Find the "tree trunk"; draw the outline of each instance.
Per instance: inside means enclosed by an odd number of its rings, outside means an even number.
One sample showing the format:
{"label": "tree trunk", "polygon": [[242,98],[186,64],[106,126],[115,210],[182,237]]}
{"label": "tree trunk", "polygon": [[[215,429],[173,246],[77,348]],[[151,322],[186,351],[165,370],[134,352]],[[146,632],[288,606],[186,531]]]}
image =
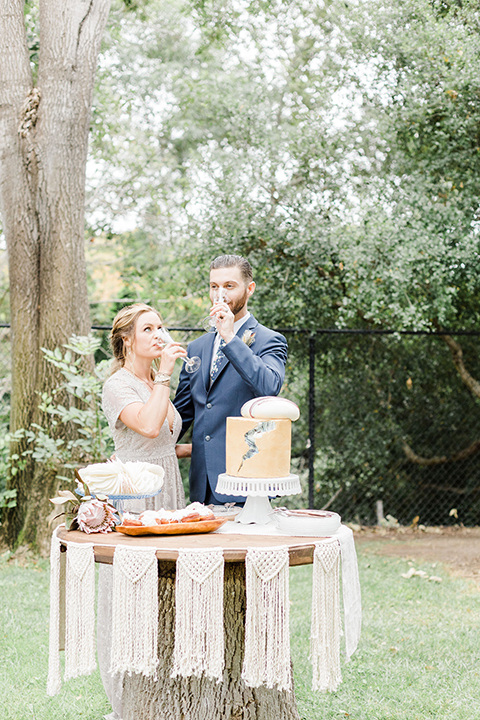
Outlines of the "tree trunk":
{"label": "tree trunk", "polygon": [[[23,0],[0,0],[0,184],[0,205],[9,258],[12,340],[12,380],[11,431],[30,427],[33,422],[44,423],[38,412],[39,393],[50,394],[58,383],[58,376],[43,359],[41,347],[53,348],[65,342],[72,334],[87,334],[90,326],[84,253],[84,232],[85,174],[88,134],[95,72],[101,39],[108,15],[110,0],[40,0],[40,51],[37,84],[34,88],[26,37]],[[55,486],[54,474],[41,472],[32,461],[9,482],[17,491],[17,507],[4,514],[3,537],[11,546],[23,539],[42,550],[47,540],[46,517],[50,510],[48,498]],[[12,452],[24,451],[25,444],[21,442],[12,446]]]}
{"label": "tree trunk", "polygon": [[[402,444],[403,449],[406,456],[410,461],[421,466],[431,466],[456,462],[464,460],[480,451],[480,440],[476,440],[467,447],[448,456],[447,455],[428,457],[419,456],[405,440]],[[475,397],[480,398],[480,383],[468,372],[463,359],[463,350],[459,343],[453,339],[450,335],[440,335],[441,339],[449,346],[454,364],[461,379]],[[437,330],[441,329],[437,322]]]}
{"label": "tree trunk", "polygon": [[160,662],[157,682],[139,675],[125,676],[123,698],[123,720],[152,720],[157,717],[166,720],[299,720],[294,692],[278,691],[262,687],[255,689],[247,687],[241,678],[244,649],[244,633],[246,602],[245,589],[245,563],[225,563],[224,594],[225,666],[222,682],[218,683],[206,678],[170,678],[174,643],[175,615],[174,605],[175,585],[175,563],[159,562],[159,638],[158,647]]}

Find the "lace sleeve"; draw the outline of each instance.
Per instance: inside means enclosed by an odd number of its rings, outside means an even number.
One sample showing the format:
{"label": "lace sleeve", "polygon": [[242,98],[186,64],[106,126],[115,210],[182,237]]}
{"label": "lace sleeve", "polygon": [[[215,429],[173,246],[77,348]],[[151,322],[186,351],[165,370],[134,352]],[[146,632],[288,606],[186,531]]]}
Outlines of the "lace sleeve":
{"label": "lace sleeve", "polygon": [[119,415],[126,406],[133,403],[144,402],[136,388],[131,385],[117,372],[105,381],[102,396],[102,407],[108,422],[111,432],[116,428],[120,428],[124,425],[119,419]]}

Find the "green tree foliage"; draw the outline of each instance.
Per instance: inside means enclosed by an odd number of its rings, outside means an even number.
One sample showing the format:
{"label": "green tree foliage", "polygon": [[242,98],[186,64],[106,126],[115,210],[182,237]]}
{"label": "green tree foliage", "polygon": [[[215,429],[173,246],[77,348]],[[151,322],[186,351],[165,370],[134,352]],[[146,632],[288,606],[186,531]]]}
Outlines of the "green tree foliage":
{"label": "green tree foliage", "polygon": [[[356,3],[281,1],[150,0],[127,7],[115,1],[100,61],[90,140],[88,173],[88,251],[94,320],[108,322],[122,303],[143,298],[159,308],[169,324],[196,324],[209,307],[205,292],[208,261],[219,252],[241,252],[252,261],[258,286],[251,307],[262,321],[277,327],[430,329],[438,327],[478,328],[479,287],[478,246],[479,149],[478,10],[472,1],[397,0],[387,5],[377,0]],[[452,453],[476,439],[474,423],[463,429],[457,425],[476,405],[457,379],[446,347],[376,340],[370,344],[351,339],[347,342],[317,342],[317,502],[321,504],[342,485],[343,497],[367,487],[369,513],[374,497],[401,486],[406,496],[418,491],[420,470],[407,462],[400,446],[405,439],[422,455]],[[306,410],[306,335],[289,338],[291,350],[287,392]],[[477,473],[473,466],[452,481],[439,469],[430,484],[475,488]],[[306,411],[294,429],[296,463],[303,473],[306,460]],[[475,348],[468,348],[467,363],[476,374]]]}
{"label": "green tree foliage", "polygon": [[[181,1],[167,4],[153,0],[144,7],[142,16],[114,13],[101,64],[92,137],[91,199],[89,208],[92,238],[101,233],[122,248],[116,266],[124,282],[125,295],[167,302],[167,314],[185,321],[201,317],[206,268],[212,255],[231,250],[248,255],[254,265],[259,286],[256,299],[266,320],[283,326],[379,326],[420,329],[476,322],[478,251],[476,228],[479,168],[476,64],[478,36],[474,3],[438,6],[422,0],[395,3],[388,8],[375,0],[351,6],[336,3],[268,2],[222,3]],[[127,219],[136,230],[119,238],[114,229]]]}
{"label": "green tree foliage", "polygon": [[[378,133],[375,146],[385,156],[374,185],[377,193],[376,206],[363,213],[363,226],[357,225],[355,235],[367,260],[364,271],[352,272],[352,260],[359,260],[358,253],[346,263],[352,278],[361,280],[356,286],[369,305],[368,319],[377,322],[387,321],[397,327],[476,326],[479,288],[478,215],[480,152],[479,142],[480,116],[478,108],[478,54],[479,42],[478,9],[475,3],[429,3],[421,0],[394,3],[388,8],[373,2],[355,42],[356,49],[366,51],[365,64],[369,72],[357,81],[369,113],[376,118]],[[366,283],[374,288],[368,293]]]}
{"label": "green tree foliage", "polygon": [[[59,480],[71,482],[73,478],[73,469],[92,463],[105,461],[113,451],[113,444],[106,420],[101,409],[101,398],[102,388],[110,362],[105,359],[94,366],[90,363],[101,344],[100,339],[90,336],[86,337],[72,336],[67,344],[54,350],[43,350],[48,363],[57,368],[63,378],[63,383],[59,385],[51,396],[44,392],[39,399],[39,407],[45,419],[44,424],[34,424],[29,428],[18,429],[14,434],[6,435],[0,447],[0,455],[7,475],[14,477],[23,466],[27,458],[31,456],[37,463],[54,472]],[[10,441],[26,438],[27,446],[21,456],[13,455],[3,458]],[[15,491],[0,491],[0,507],[14,507]]]}
{"label": "green tree foliage", "polygon": [[[343,80],[341,47],[335,35],[340,21],[333,2],[322,7],[301,3],[190,4],[153,2],[147,7],[148,23],[133,20],[114,26],[104,54],[91,152],[97,161],[98,182],[92,174],[91,233],[113,233],[117,219],[131,211],[144,233],[145,257],[158,269],[165,251],[173,247],[177,257],[168,270],[175,275],[178,265],[189,280],[189,289],[203,293],[206,267],[211,254],[235,248],[250,256],[263,286],[271,285],[272,277],[286,275],[285,287],[271,295],[267,313],[280,324],[305,323],[307,283],[329,278],[327,303],[318,297],[317,307],[325,307],[325,322],[339,304],[342,292],[336,278],[337,244],[334,229],[351,203],[347,168],[343,168],[345,145],[356,145],[352,134],[332,125],[338,113],[350,114],[341,97]],[[145,293],[152,295],[153,277],[159,283],[159,271],[145,272],[145,261],[141,274]],[[286,306],[300,290],[294,305],[304,307],[305,316]],[[123,278],[136,277],[128,263],[122,265]],[[299,272],[286,269],[293,259]],[[199,308],[195,313],[199,319],[205,311]],[[273,275],[262,276],[267,266]],[[306,268],[307,278],[299,277]]]}

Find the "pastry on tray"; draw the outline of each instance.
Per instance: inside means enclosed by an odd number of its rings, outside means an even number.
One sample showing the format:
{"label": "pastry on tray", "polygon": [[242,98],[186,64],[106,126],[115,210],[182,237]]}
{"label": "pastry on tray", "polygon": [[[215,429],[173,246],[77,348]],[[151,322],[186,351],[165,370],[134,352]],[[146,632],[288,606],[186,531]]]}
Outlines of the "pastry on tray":
{"label": "pastry on tray", "polygon": [[161,509],[157,511],[149,510],[144,511],[139,515],[134,515],[128,512],[124,513],[121,525],[117,526],[115,530],[128,534],[171,534],[209,532],[219,527],[226,522],[226,518],[217,518],[211,509],[200,503],[194,502],[183,509],[172,511]]}

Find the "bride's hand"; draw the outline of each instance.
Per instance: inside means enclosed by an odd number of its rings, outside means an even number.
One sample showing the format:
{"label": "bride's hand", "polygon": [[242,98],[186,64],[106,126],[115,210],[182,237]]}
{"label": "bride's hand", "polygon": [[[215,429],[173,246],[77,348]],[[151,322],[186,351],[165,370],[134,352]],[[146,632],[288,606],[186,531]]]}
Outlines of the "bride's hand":
{"label": "bride's hand", "polygon": [[163,348],[160,363],[159,371],[169,374],[173,372],[175,361],[179,358],[187,357],[187,353],[180,343],[173,342],[168,344]]}

